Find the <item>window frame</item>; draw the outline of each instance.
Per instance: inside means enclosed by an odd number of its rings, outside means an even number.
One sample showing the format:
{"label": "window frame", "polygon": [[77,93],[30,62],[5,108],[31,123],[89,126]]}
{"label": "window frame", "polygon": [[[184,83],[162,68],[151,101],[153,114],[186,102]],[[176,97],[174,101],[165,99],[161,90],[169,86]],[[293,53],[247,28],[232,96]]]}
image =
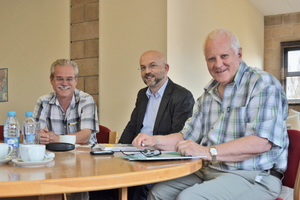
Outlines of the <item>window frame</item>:
{"label": "window frame", "polygon": [[[287,56],[289,51],[294,50],[300,50],[300,39],[299,41],[281,42],[281,75],[280,80],[281,78],[281,83],[285,92],[287,92],[286,89],[286,81],[287,77],[299,76],[300,78],[300,71],[294,72],[288,72],[288,61]],[[296,105],[296,104],[300,104],[300,98],[298,99],[288,99],[288,103]]]}

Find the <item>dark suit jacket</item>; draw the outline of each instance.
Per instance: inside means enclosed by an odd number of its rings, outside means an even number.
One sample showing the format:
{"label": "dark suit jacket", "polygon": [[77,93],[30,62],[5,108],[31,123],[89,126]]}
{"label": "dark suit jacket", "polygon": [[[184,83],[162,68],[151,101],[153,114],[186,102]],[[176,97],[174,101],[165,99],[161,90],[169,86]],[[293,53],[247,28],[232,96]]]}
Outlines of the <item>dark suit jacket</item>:
{"label": "dark suit jacket", "polygon": [[[153,135],[166,135],[171,133],[175,133],[181,131],[183,127],[185,122],[188,118],[192,116],[192,112],[194,104],[194,100],[193,96],[190,91],[184,88],[179,85],[174,83],[169,79],[169,80],[164,92],[159,108],[155,122],[153,131]],[[148,100],[146,93],[148,87],[141,89],[138,93],[136,102],[135,107],[131,115],[131,118],[123,132],[119,141],[119,143],[127,144],[131,144],[134,138],[139,134],[141,129],[143,125],[144,116],[146,111]]]}

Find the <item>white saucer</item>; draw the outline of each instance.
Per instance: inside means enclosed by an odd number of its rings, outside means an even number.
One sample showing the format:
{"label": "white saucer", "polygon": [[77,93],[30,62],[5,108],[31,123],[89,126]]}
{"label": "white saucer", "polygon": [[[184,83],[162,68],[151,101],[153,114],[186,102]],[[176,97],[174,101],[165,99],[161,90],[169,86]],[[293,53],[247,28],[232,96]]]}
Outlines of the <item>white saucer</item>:
{"label": "white saucer", "polygon": [[11,161],[13,159],[10,157],[4,159],[0,159],[0,165],[4,165]]}
{"label": "white saucer", "polygon": [[40,167],[44,166],[53,160],[53,158],[44,158],[44,160],[40,161],[36,161],[32,162],[28,161],[25,162],[21,159],[13,159],[12,162],[14,162],[14,163],[23,167]]}

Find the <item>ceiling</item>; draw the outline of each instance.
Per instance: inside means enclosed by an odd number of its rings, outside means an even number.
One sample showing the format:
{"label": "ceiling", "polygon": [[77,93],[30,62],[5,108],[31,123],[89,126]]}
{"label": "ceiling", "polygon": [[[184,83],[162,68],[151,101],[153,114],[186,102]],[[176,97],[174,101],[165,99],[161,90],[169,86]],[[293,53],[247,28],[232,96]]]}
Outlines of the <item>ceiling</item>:
{"label": "ceiling", "polygon": [[300,0],[248,0],[249,2],[265,16],[270,15],[274,15],[288,13],[296,12],[300,12]]}

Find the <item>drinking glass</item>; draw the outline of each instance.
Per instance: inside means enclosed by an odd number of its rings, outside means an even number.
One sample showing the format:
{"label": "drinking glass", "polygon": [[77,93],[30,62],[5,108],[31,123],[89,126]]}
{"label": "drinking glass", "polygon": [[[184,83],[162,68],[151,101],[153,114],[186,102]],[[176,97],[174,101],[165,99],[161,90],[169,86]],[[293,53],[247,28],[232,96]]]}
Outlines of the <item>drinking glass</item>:
{"label": "drinking glass", "polygon": [[40,122],[35,122],[35,144],[40,144],[40,130],[41,132],[40,126]]}

